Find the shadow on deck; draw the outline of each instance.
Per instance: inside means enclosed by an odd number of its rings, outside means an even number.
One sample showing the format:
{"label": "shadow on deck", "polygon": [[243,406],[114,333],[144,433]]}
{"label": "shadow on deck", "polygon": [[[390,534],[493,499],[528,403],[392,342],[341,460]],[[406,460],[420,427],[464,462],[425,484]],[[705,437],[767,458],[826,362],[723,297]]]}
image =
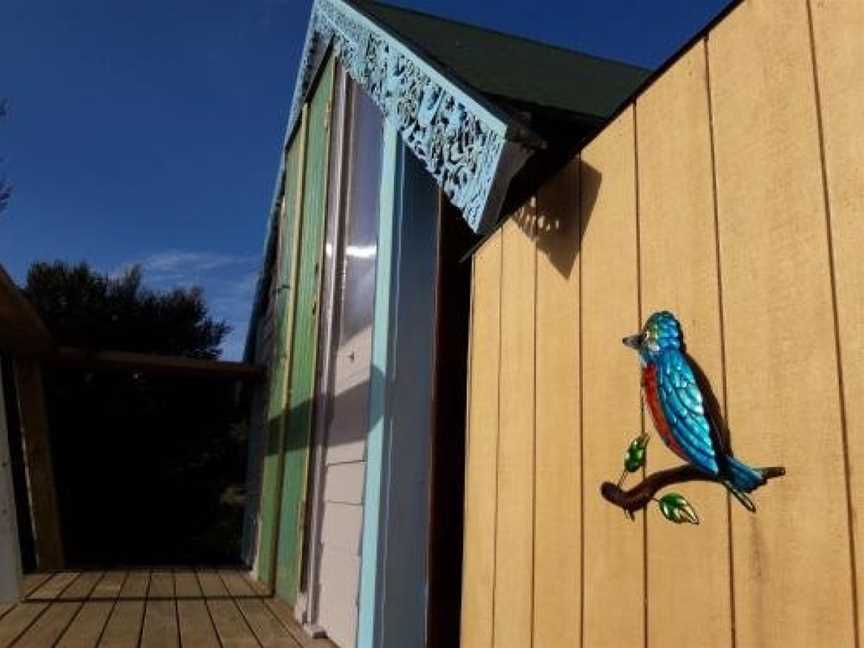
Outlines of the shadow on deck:
{"label": "shadow on deck", "polygon": [[14,605],[0,605],[0,647],[122,648],[211,648],[336,648],[330,641],[309,638],[294,620],[291,608],[284,602],[270,596],[266,587],[241,570],[198,569],[71,571],[27,575],[24,585],[26,600]]}

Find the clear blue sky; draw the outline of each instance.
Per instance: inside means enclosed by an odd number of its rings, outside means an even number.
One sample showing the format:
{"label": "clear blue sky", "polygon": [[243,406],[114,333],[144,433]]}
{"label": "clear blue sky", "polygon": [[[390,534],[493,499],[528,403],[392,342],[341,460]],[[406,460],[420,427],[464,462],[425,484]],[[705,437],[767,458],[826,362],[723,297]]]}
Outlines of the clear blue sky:
{"label": "clear blue sky", "polygon": [[[20,283],[33,260],[85,260],[101,271],[114,272],[132,262],[144,263],[145,281],[156,288],[201,285],[214,313],[236,328],[224,348],[226,358],[240,357],[283,134],[311,0],[75,0],[2,0],[0,7],[0,96],[9,98],[10,115],[0,126],[1,171],[16,185],[10,208],[0,216],[0,262]],[[659,65],[725,6],[725,0],[393,0],[392,3],[652,68]]]}

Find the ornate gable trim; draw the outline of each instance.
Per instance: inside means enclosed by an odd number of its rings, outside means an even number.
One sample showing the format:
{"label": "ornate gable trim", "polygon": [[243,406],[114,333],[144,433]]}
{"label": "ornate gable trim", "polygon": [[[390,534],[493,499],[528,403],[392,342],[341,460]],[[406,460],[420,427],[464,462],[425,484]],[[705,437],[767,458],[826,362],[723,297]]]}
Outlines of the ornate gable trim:
{"label": "ornate gable trim", "polygon": [[341,0],[315,0],[293,98],[288,134],[293,131],[316,71],[332,44],[334,53],[354,81],[364,88],[381,110],[385,119],[395,126],[407,147],[424,162],[425,166],[474,231],[482,231],[496,223],[510,181],[531,154],[531,149],[542,147],[542,140],[480,98],[475,98],[359,11]]}

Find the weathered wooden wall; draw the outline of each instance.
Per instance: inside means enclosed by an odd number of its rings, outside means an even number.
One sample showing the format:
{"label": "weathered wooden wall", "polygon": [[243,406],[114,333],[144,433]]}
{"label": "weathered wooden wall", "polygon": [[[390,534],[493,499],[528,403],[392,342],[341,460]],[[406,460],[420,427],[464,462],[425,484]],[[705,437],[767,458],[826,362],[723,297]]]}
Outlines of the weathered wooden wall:
{"label": "weathered wooden wall", "polygon": [[[864,494],[859,468],[864,460],[864,266],[864,130],[860,125],[864,96],[864,3],[851,0],[752,0],[742,3],[688,50],[480,249],[474,260],[462,648],[610,646],[859,646],[864,532],[855,516]],[[730,425],[735,453],[754,465],[785,465],[788,474],[754,493],[758,514],[747,513],[717,485],[689,483],[680,487],[700,512],[700,527],[671,525],[652,507],[633,522],[599,495],[600,482],[617,479],[626,445],[641,429],[654,430],[640,409],[638,360],[620,338],[636,331],[649,314],[664,307],[678,313],[690,351],[708,376]],[[655,439],[648,452],[648,472],[676,464],[676,459]]]}

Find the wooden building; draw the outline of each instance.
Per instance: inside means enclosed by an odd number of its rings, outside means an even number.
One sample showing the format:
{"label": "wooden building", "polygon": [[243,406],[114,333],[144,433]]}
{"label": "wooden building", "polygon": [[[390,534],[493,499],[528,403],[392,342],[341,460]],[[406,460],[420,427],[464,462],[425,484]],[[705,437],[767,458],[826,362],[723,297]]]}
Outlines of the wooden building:
{"label": "wooden building", "polygon": [[[751,0],[735,3],[656,74],[376,3],[317,0],[313,9],[275,196],[246,359],[269,364],[269,382],[258,390],[253,414],[258,441],[250,454],[250,491],[257,494],[247,515],[246,558],[310,633],[325,634],[341,647],[461,646],[468,648],[607,646],[859,646],[862,538],[855,518],[862,490],[856,480],[864,385],[864,286],[857,247],[864,239],[864,137],[856,122],[864,102],[864,5],[852,0]],[[600,495],[600,484],[617,476],[626,444],[641,431],[654,432],[641,407],[638,360],[619,343],[660,308],[678,313],[689,347],[716,393],[736,452],[758,465],[783,465],[788,475],[754,494],[759,513],[744,511],[717,483],[691,483],[685,489],[699,512],[700,526],[672,526],[652,507],[630,519]],[[678,462],[656,442],[648,452],[648,473]]]}
{"label": "wooden building", "polygon": [[466,395],[472,250],[503,212],[518,204],[572,156],[579,142],[597,130],[647,76],[645,70],[385,5],[323,0],[314,3],[278,180],[246,360],[269,364],[269,382],[255,393],[249,491],[253,495],[247,517],[245,558],[312,634],[325,634],[340,647],[453,646],[460,640]]}
{"label": "wooden building", "polygon": [[[748,0],[737,5],[693,41],[625,105],[559,174],[513,211],[474,256],[462,648],[675,646],[724,647],[860,646],[862,635],[862,435],[864,431],[864,274],[859,247],[864,243],[864,133],[859,124],[864,104],[864,3],[851,0]],[[759,511],[752,515],[712,482],[681,486],[700,514],[700,526],[669,524],[655,507],[630,519],[600,496],[600,484],[618,477],[626,444],[642,430],[655,432],[640,408],[640,382],[634,353],[621,345],[621,337],[638,330],[649,314],[664,308],[678,313],[690,354],[701,364],[724,410],[736,454],[760,466],[785,465],[787,475],[752,494]],[[656,440],[648,449],[647,472],[681,463]]]}

